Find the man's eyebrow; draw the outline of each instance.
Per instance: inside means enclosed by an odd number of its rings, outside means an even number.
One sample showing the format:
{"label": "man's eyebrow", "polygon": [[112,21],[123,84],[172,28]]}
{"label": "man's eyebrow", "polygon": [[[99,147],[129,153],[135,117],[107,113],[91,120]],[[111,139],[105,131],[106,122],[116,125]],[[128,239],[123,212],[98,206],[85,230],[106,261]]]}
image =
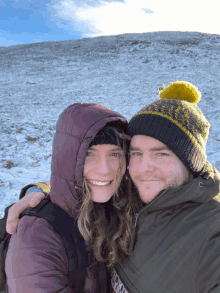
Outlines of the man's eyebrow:
{"label": "man's eyebrow", "polygon": [[[160,147],[150,148],[149,151],[156,151],[169,150],[167,151],[171,150],[166,146],[162,146]],[[132,147],[131,145],[130,150],[131,151],[141,151],[141,149],[137,147]]]}
{"label": "man's eyebrow", "polygon": [[134,150],[136,151],[141,149],[137,147],[134,147],[130,146],[129,150],[131,151],[135,151]]}
{"label": "man's eyebrow", "polygon": [[150,151],[158,151],[167,150],[171,150],[166,146],[163,146],[159,147],[151,148]]}

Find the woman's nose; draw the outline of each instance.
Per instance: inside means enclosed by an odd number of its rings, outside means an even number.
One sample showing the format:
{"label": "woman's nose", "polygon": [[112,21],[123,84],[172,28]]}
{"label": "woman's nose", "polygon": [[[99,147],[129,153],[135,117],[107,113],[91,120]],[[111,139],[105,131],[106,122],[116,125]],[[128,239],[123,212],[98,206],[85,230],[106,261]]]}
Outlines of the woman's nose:
{"label": "woman's nose", "polygon": [[103,159],[98,160],[96,167],[97,171],[98,172],[103,174],[104,173],[109,173],[110,171],[110,166],[108,160],[103,158]]}

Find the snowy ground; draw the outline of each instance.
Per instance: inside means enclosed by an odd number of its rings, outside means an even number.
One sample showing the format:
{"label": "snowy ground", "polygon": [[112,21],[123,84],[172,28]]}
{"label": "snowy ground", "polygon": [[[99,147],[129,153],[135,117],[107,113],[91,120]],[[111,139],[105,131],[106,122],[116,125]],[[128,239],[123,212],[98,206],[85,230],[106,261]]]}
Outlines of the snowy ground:
{"label": "snowy ground", "polygon": [[158,99],[158,88],[168,84],[172,81],[179,80],[189,81],[198,86],[203,96],[199,106],[212,125],[207,146],[208,160],[220,170],[220,107],[219,103],[220,95],[220,35],[212,35],[197,33],[165,32],[137,34],[131,34],[57,42],[48,42],[6,47],[0,47],[0,175],[0,217],[2,217],[5,206],[17,201],[22,187],[30,183],[48,180],[50,176],[50,169],[52,146],[52,140],[55,132],[54,128],[59,115],[65,107],[76,102],[93,102],[102,104],[121,113],[128,119],[145,105]]}

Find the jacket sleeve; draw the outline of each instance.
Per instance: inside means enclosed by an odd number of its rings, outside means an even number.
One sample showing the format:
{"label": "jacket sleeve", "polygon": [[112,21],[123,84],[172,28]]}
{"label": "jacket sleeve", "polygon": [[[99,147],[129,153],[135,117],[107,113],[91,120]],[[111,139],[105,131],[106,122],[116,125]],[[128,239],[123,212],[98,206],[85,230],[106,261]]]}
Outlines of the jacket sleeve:
{"label": "jacket sleeve", "polygon": [[25,195],[27,190],[31,187],[37,186],[38,187],[42,189],[45,195],[47,195],[50,191],[50,181],[46,181],[46,182],[33,183],[26,186],[21,190],[20,194],[19,199],[23,198]]}
{"label": "jacket sleeve", "polygon": [[8,288],[10,293],[40,293],[44,292],[50,293],[54,292],[67,293],[71,293],[72,289],[68,285],[68,262],[62,240],[45,219],[33,217],[34,216],[24,216],[20,221],[16,230],[11,237],[6,258],[5,268],[7,279]]}
{"label": "jacket sleeve", "polygon": [[[208,235],[205,239],[203,243],[199,254],[197,274],[197,293],[216,293],[220,292],[220,226],[219,221],[216,221],[214,228],[212,228]],[[207,230],[210,230],[210,227],[207,227]]]}

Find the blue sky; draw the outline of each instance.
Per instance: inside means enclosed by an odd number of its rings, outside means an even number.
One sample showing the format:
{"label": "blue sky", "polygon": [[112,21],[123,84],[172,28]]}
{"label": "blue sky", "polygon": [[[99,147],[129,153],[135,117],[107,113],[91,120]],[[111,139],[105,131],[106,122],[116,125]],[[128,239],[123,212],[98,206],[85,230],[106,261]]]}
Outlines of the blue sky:
{"label": "blue sky", "polygon": [[128,33],[142,33],[154,31],[197,31],[205,33],[220,34],[220,17],[219,19],[220,4],[220,0],[186,0],[182,1],[178,0],[49,0],[0,0],[0,46],[8,46],[16,44],[22,44],[46,41],[54,41],[74,39],[80,39],[84,37],[92,37],[104,35],[112,35]]}

